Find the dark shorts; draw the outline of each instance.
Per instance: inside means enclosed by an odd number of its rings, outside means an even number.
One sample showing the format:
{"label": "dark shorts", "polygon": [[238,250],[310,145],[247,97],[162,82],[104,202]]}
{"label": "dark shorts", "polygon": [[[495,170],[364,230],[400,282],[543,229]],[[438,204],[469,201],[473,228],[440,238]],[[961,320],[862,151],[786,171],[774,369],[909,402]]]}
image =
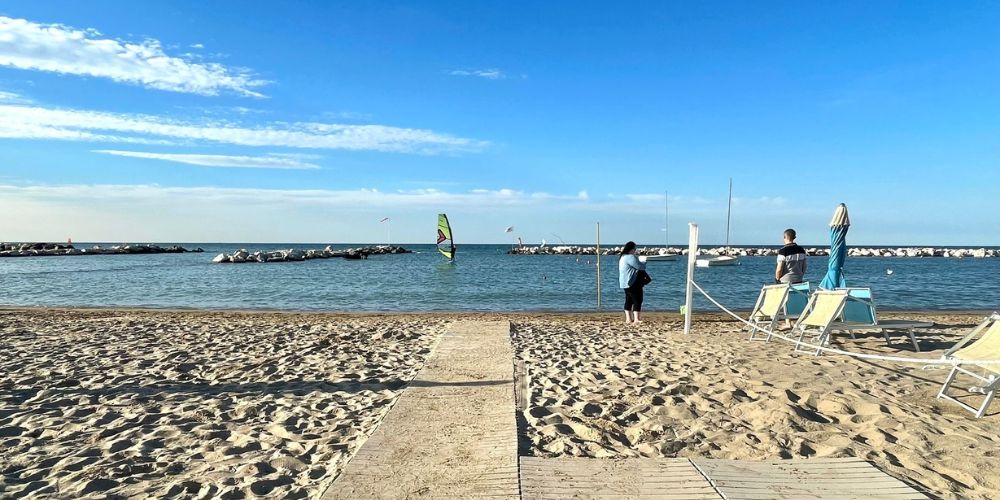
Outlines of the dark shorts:
{"label": "dark shorts", "polygon": [[635,285],[624,289],[625,296],[624,311],[641,311],[641,308],[643,300],[643,287],[639,285]]}

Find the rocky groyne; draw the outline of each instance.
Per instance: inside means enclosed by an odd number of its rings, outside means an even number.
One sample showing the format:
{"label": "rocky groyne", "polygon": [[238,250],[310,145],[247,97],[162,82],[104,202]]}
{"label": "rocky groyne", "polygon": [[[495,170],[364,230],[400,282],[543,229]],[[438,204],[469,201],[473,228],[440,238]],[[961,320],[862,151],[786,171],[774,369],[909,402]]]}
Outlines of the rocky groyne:
{"label": "rocky groyne", "polygon": [[[848,256],[853,257],[890,257],[923,258],[939,257],[950,258],[989,258],[1000,257],[1000,249],[972,248],[901,247],[897,248],[864,247],[848,248]],[[524,255],[593,255],[597,252],[595,246],[564,246],[527,246],[511,248],[507,254]],[[725,247],[700,248],[698,255],[711,256],[729,255],[738,256],[776,256],[779,248],[767,247],[732,247],[727,251]],[[638,247],[637,255],[655,255],[668,254],[687,255],[687,248],[673,247],[666,249],[662,247]],[[805,252],[811,256],[829,256],[829,247],[807,247]],[[621,251],[621,247],[601,247],[601,255],[615,255]]]}
{"label": "rocky groyne", "polygon": [[241,249],[231,254],[221,253],[212,260],[213,263],[256,263],[279,262],[291,262],[318,259],[340,258],[351,259],[367,259],[369,255],[400,254],[413,252],[400,246],[381,245],[341,250],[337,250],[329,246],[321,250],[317,249],[301,250],[296,249],[250,252],[245,249]]}
{"label": "rocky groyne", "polygon": [[0,243],[0,257],[22,257],[55,256],[102,255],[149,254],[204,252],[201,248],[188,249],[178,246],[161,247],[153,244],[128,244],[116,245],[108,247],[94,246],[90,248],[77,248],[71,244],[35,243]]}

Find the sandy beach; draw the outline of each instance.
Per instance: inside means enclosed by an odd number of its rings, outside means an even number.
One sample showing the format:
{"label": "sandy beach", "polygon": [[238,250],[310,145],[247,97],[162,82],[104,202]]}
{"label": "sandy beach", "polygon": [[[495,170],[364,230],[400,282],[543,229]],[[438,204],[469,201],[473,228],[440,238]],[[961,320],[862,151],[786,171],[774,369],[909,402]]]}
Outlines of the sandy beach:
{"label": "sandy beach", "polygon": [[[947,498],[991,499],[1000,495],[997,460],[1000,441],[1000,407],[995,406],[979,421],[953,404],[934,399],[948,370],[929,370],[889,363],[860,361],[833,356],[793,355],[789,343],[748,342],[735,322],[700,316],[691,335],[684,337],[680,319],[655,318],[635,328],[615,319],[531,320],[515,323],[515,352],[530,367],[531,407],[525,414],[531,453],[539,456],[628,457],[697,457],[756,460],[825,457],[861,457],[892,475]],[[917,336],[923,352],[917,355],[899,333],[888,347],[880,334],[859,334],[857,341],[841,335],[836,342],[847,351],[937,358],[971,325],[980,322],[981,316],[954,314],[904,314],[883,317],[920,318],[941,326]]]}
{"label": "sandy beach", "polygon": [[314,498],[333,480],[339,470],[377,425],[408,380],[419,370],[444,324],[436,319],[383,318],[378,321],[294,314],[240,314],[115,311],[36,311],[0,312],[0,471],[0,497],[129,497],[237,498],[267,495],[276,498]]}
{"label": "sandy beach", "polygon": [[[322,494],[377,425],[425,361],[449,323],[467,317],[511,320],[515,356],[528,366],[530,396],[521,454],[538,456],[633,457],[700,457],[753,460],[822,457],[862,457],[894,476],[948,498],[994,499],[1000,489],[996,463],[1000,432],[999,407],[978,421],[957,407],[934,398],[947,372],[828,356],[793,355],[787,343],[747,342],[735,323],[716,316],[698,316],[693,335],[683,336],[678,315],[650,315],[642,326],[627,326],[612,314],[443,314],[373,315],[29,309],[0,310],[0,496],[77,497],[314,498]],[[893,316],[931,320],[939,326],[917,336],[923,352],[917,354],[899,334],[888,347],[878,334],[838,337],[838,344],[848,350],[937,358],[979,315],[922,313]]]}

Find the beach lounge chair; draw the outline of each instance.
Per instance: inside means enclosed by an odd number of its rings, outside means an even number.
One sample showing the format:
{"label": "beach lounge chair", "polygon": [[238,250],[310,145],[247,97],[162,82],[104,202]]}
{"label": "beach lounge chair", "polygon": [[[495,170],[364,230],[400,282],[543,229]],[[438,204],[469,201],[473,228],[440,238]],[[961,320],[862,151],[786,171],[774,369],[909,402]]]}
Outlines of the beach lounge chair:
{"label": "beach lounge chair", "polygon": [[790,289],[789,284],[777,284],[762,287],[756,303],[747,320],[751,323],[749,340],[754,340],[757,332],[763,329],[768,332],[766,340],[770,340],[771,336],[770,332],[776,328],[778,321],[786,317],[786,303]]}
{"label": "beach lounge chair", "polygon": [[[793,328],[792,333],[798,332],[799,337],[795,347],[795,351],[806,351],[805,346],[812,345],[816,347],[815,355],[821,353],[820,348],[828,343],[832,325],[841,314],[849,293],[845,290],[817,290],[810,298],[805,308]],[[812,344],[804,340],[807,335],[816,337],[816,344]]]}
{"label": "beach lounge chair", "polygon": [[[773,331],[781,320],[789,321],[798,318],[808,301],[810,284],[806,282],[797,284],[780,284],[763,286],[754,308],[747,319],[755,326],[749,328],[750,332],[749,340],[755,340],[756,334],[762,330]],[[770,341],[772,335],[768,333],[765,341]]]}
{"label": "beach lounge chair", "polygon": [[871,288],[843,288],[837,290],[846,290],[848,295],[841,317],[831,326],[831,332],[848,332],[854,338],[854,332],[873,330],[881,332],[887,344],[891,344],[889,332],[900,331],[907,334],[916,352],[921,352],[914,335],[914,329],[929,328],[934,324],[930,322],[905,320],[878,320],[875,303]]}
{"label": "beach lounge chair", "polygon": [[[972,413],[978,418],[983,416],[993,399],[1000,384],[1000,364],[965,367],[960,363],[953,366],[937,397],[951,400]],[[1000,360],[1000,313],[994,312],[955,345],[943,354],[943,360],[971,361]],[[978,387],[970,388],[970,392],[981,392],[984,396],[984,400],[979,408],[974,407],[948,395],[947,391],[954,381],[958,371],[982,381],[984,385]],[[972,370],[977,370],[982,373],[977,373]],[[979,335],[977,340],[972,340]]]}

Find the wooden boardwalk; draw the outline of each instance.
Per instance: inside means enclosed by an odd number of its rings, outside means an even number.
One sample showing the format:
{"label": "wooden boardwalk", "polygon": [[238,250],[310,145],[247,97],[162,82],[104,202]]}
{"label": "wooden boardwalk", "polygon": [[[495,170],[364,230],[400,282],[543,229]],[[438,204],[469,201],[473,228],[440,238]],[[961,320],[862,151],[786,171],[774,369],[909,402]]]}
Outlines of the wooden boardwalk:
{"label": "wooden boardwalk", "polygon": [[631,459],[551,458],[521,457],[520,462],[521,491],[523,499],[602,498],[684,500],[719,500],[720,496],[710,483],[688,459]]}
{"label": "wooden boardwalk", "polygon": [[881,499],[890,500],[927,499],[925,495],[881,471],[866,461],[855,458],[764,461],[749,461],[698,459],[650,459],[640,458],[615,460],[583,458],[548,458],[522,457],[520,461],[521,493],[523,499],[612,499],[661,499],[665,500],[698,499],[758,500],[769,499]]}
{"label": "wooden boardwalk", "polygon": [[717,489],[728,499],[883,499],[891,500],[914,499],[924,499],[928,497],[902,482],[886,474],[865,460],[857,458],[817,458],[804,460],[786,460],[766,461],[693,459],[693,463],[706,475]]}
{"label": "wooden boardwalk", "polygon": [[[323,495],[323,499],[424,498],[514,498],[535,499],[600,498],[685,500],[716,499],[922,499],[928,497],[863,460],[854,458],[763,461],[696,459],[599,459],[568,457],[553,458],[519,457],[515,408],[526,409],[530,402],[525,365],[513,363],[509,322],[463,322],[454,324],[442,338],[430,358],[374,432]],[[515,371],[522,384],[515,389]]]}
{"label": "wooden boardwalk", "polygon": [[509,322],[463,322],[454,324],[443,337],[424,367],[410,384],[370,438],[365,443],[322,498],[326,499],[423,498],[519,498],[516,429],[512,351]]}

